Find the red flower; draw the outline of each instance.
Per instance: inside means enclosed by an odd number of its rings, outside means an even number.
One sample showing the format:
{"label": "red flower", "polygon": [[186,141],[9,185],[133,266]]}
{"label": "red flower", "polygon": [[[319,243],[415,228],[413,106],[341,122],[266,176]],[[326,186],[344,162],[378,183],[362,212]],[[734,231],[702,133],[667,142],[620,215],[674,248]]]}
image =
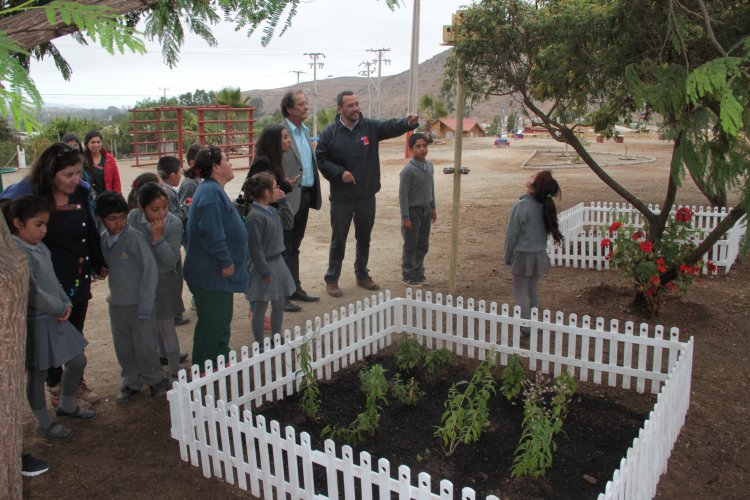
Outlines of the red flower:
{"label": "red flower", "polygon": [[671,281],[666,284],[667,289],[670,291],[670,292],[675,290],[676,289],[676,285],[672,282]]}
{"label": "red flower", "polygon": [[651,276],[649,280],[655,286],[661,285],[660,284],[660,280],[659,276],[653,275],[655,276]]}
{"label": "red flower", "polygon": [[612,241],[608,238],[603,238],[601,241],[601,246],[605,248],[610,246],[611,242]]}
{"label": "red flower", "polygon": [[614,232],[615,231],[622,227],[622,223],[620,222],[614,222],[610,225],[609,229],[609,233],[611,236]]}
{"label": "red flower", "polygon": [[189,197],[185,199],[184,203],[187,207],[188,206],[192,203],[192,198]]}
{"label": "red flower", "polygon": [[693,214],[692,214],[691,210],[687,207],[680,207],[675,213],[675,220],[682,222],[688,222],[691,218]]}
{"label": "red flower", "polygon": [[644,232],[639,230],[633,233],[632,238],[634,241],[638,241],[641,238],[645,236],[645,234]]}
{"label": "red flower", "polygon": [[653,243],[647,240],[648,241],[641,242],[640,245],[640,250],[644,252],[645,253],[651,253],[653,249]]}

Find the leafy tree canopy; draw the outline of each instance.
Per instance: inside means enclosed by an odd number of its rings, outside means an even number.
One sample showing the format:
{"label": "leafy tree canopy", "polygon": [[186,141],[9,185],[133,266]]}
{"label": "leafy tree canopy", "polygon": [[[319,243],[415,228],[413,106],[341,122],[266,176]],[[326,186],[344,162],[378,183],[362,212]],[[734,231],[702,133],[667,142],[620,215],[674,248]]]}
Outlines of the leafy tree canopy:
{"label": "leafy tree canopy", "polygon": [[[468,96],[476,100],[492,95],[512,95],[521,101],[526,112],[547,128],[553,138],[571,145],[597,176],[645,216],[653,240],[660,237],[684,175],[688,173],[713,205],[726,205],[728,190],[736,189],[741,198],[725,220],[686,260],[694,262],[750,207],[750,145],[747,138],[750,119],[750,6],[746,0],[715,2],[696,0],[654,2],[650,0],[543,0],[532,3],[524,0],[481,0],[466,11],[458,29],[456,46],[448,62],[447,89],[461,76]],[[595,161],[575,134],[576,116],[590,119],[596,130],[609,134],[618,120],[628,120],[637,111],[661,120],[662,133],[674,143],[672,166],[660,214],[652,213],[646,203],[611,178]],[[661,279],[669,279],[669,271]]]}

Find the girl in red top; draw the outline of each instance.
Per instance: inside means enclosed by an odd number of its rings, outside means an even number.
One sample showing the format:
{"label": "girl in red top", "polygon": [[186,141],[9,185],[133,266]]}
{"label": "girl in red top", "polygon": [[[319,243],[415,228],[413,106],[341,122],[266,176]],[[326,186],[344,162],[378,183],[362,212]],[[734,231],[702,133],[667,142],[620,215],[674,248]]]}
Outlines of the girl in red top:
{"label": "girl in red top", "polygon": [[111,191],[122,192],[119,171],[114,157],[104,148],[102,136],[99,131],[93,130],[85,134],[84,143],[86,163],[84,167],[90,178],[93,190],[97,194],[106,191]]}

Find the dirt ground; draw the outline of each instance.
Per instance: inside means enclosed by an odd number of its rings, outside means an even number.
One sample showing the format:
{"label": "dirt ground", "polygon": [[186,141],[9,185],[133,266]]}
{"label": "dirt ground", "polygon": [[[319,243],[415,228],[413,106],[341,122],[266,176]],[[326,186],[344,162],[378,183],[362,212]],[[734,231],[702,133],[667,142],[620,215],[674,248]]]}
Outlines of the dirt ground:
{"label": "dirt ground", "polygon": [[[640,317],[628,309],[630,292],[624,279],[613,273],[557,268],[540,283],[542,307],[561,311],[680,327],[681,339],[696,338],[691,405],[686,423],[672,453],[667,474],[660,479],[659,498],[746,498],[750,483],[748,391],[750,349],[744,338],[750,322],[749,266],[745,263],[722,275],[701,280],[691,290],[689,297],[669,299],[656,320]],[[67,442],[47,442],[33,435],[33,417],[27,411],[24,426],[24,449],[49,461],[53,467],[48,474],[24,480],[24,495],[29,498],[234,498],[248,495],[220,480],[203,478],[200,470],[180,461],[177,443],[170,438],[167,401],[152,401],[146,391],[124,408],[113,403],[119,388],[119,371],[113,350],[106,306],[107,282],[96,282],[84,333],[89,341],[87,379],[91,387],[102,396],[94,421],[71,424],[75,435]],[[519,168],[535,150],[564,149],[552,140],[528,137],[500,150],[492,147],[492,137],[464,140],[463,165],[471,169],[461,180],[460,237],[457,293],[466,297],[511,304],[511,276],[501,260],[505,228],[511,206],[524,190],[524,181],[533,170]],[[381,147],[383,189],[378,196],[378,218],[373,232],[370,268],[373,278],[396,295],[403,293],[400,272],[401,237],[397,195],[398,173],[403,165],[403,139],[385,142]],[[313,212],[302,249],[301,281],[308,293],[321,296],[320,303],[305,304],[302,312],[284,315],[284,328],[289,328],[369,295],[354,285],[352,233],[340,285],[345,295],[338,300],[325,295],[323,280],[330,236],[327,201],[320,212]],[[607,166],[607,172],[634,193],[651,203],[661,203],[668,173],[671,145],[664,142],[626,139],[626,144],[591,144],[593,152],[625,154],[654,156],[654,162]],[[429,156],[435,163],[438,221],[433,229],[426,268],[431,290],[447,293],[451,226],[452,176],[442,174],[442,167],[453,165],[453,142],[432,145]],[[560,211],[582,201],[622,201],[587,168],[569,165],[554,172],[563,189]],[[243,296],[236,295],[231,346],[236,349],[252,341]],[[678,197],[678,203],[706,204],[688,179]],[[187,311],[192,323],[177,328],[183,349],[190,353],[195,312]],[[124,187],[145,170],[120,164]],[[226,190],[236,196],[246,171],[240,171]],[[23,172],[3,176],[6,185],[19,180]],[[323,179],[324,198],[329,186]]]}

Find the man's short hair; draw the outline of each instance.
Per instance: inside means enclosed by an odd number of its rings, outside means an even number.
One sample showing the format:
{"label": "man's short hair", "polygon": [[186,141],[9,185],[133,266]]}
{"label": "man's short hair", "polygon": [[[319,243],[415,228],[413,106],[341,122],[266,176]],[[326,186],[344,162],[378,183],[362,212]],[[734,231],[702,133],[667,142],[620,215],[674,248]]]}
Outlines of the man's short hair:
{"label": "man's short hair", "polygon": [[346,96],[356,95],[353,91],[349,90],[344,90],[340,92],[339,92],[336,99],[337,106],[339,107],[343,106],[343,98]]}
{"label": "man's short hair", "polygon": [[288,108],[293,108],[296,104],[295,100],[295,96],[300,95],[300,94],[304,95],[304,92],[298,89],[293,89],[286,92],[282,98],[280,106],[282,115],[286,118],[289,116]]}
{"label": "man's short hair", "polygon": [[164,156],[159,159],[157,166],[157,172],[159,176],[162,180],[165,180],[172,174],[179,171],[181,164],[179,159],[173,156]]}
{"label": "man's short hair", "polygon": [[412,149],[415,145],[417,141],[421,139],[428,143],[428,140],[426,135],[422,133],[418,132],[410,136],[408,140],[408,144],[410,149]]}

